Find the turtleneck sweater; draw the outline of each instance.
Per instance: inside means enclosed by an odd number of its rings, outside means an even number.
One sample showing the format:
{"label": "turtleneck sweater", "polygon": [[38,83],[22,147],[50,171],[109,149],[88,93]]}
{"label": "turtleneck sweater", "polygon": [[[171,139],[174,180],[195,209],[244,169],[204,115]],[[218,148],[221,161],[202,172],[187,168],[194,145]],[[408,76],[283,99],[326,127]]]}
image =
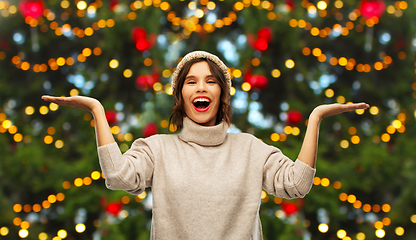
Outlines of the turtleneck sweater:
{"label": "turtleneck sweater", "polygon": [[299,160],[292,161],[277,148],[266,144],[252,135],[244,133],[227,133],[227,125],[223,123],[210,127],[201,126],[188,118],[184,118],[184,126],[180,134],[161,134],[135,140],[129,150],[122,154],[116,142],[98,147],[99,160],[105,179],[107,188],[115,190],[124,190],[132,194],[140,194],[146,187],[151,187],[153,199],[151,239],[239,239],[263,239],[259,214],[262,189],[271,194],[284,198],[296,198],[303,197],[310,191],[316,170]]}

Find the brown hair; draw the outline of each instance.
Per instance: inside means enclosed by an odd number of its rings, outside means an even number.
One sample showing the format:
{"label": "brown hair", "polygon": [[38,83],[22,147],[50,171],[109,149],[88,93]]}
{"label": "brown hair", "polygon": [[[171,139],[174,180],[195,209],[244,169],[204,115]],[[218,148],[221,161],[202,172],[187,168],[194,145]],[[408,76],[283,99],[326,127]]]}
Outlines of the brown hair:
{"label": "brown hair", "polygon": [[183,126],[183,119],[186,115],[184,108],[184,103],[182,95],[182,90],[184,83],[184,81],[189,71],[193,64],[204,61],[208,63],[209,68],[212,74],[216,79],[221,88],[221,93],[220,97],[221,101],[219,107],[217,115],[216,124],[220,123],[222,120],[230,126],[231,122],[232,113],[231,106],[229,103],[230,95],[230,89],[226,79],[222,71],[215,63],[208,59],[204,58],[199,58],[197,59],[193,59],[185,63],[183,67],[180,71],[177,78],[176,85],[173,91],[174,102],[174,106],[171,115],[169,119],[169,123],[176,125],[177,129],[181,130]]}

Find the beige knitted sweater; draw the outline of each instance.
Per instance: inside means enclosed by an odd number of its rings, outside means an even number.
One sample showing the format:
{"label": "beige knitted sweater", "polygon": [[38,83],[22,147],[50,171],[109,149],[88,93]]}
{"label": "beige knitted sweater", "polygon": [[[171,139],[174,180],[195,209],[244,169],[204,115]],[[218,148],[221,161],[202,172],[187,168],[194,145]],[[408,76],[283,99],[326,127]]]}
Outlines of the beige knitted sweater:
{"label": "beige knitted sweater", "polygon": [[105,145],[98,148],[100,162],[108,189],[124,190],[132,194],[139,194],[147,187],[152,187],[153,201],[153,213],[151,239],[211,239],[215,240],[226,239],[263,239],[259,214],[260,200],[262,188],[271,194],[286,198],[304,197],[309,191],[312,185],[315,169],[298,160],[294,162],[286,157],[279,149],[265,144],[252,135],[243,133],[227,133],[226,123],[204,128],[185,117],[183,132],[173,135],[157,135],[144,139],[137,139],[128,151],[122,155],[116,143]]}

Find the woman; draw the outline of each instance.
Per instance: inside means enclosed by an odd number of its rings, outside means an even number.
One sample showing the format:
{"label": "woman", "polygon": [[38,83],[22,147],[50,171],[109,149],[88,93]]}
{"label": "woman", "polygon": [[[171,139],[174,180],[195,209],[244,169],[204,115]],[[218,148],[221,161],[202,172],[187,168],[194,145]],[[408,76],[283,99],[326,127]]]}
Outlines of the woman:
{"label": "woman", "polygon": [[263,239],[259,216],[260,198],[263,189],[271,194],[285,198],[294,198],[303,197],[309,192],[314,178],[319,126],[323,118],[344,112],[368,108],[368,104],[339,104],[321,105],[314,109],[310,115],[305,138],[298,159],[294,162],[286,157],[279,149],[265,144],[253,136],[245,133],[232,134],[227,132],[231,117],[231,109],[229,104],[231,79],[226,67],[216,56],[202,51],[187,54],[178,65],[172,79],[173,92],[175,103],[171,120],[182,131],[178,134],[156,135],[143,139],[137,139],[126,153],[122,154],[115,142],[105,117],[104,109],[98,100],[86,97],[58,97],[42,96],[44,100],[67,106],[88,110],[94,115],[100,163],[108,188],[124,190],[132,194],[139,194],[147,187],[152,187],[153,199],[153,213],[151,239]]}

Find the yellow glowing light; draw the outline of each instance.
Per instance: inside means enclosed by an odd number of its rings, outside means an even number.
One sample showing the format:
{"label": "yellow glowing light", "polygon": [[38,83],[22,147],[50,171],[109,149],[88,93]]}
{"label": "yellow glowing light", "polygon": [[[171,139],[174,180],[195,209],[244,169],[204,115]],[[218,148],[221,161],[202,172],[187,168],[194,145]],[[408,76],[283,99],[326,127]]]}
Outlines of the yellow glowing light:
{"label": "yellow glowing light", "polygon": [[49,108],[51,111],[56,111],[59,107],[59,105],[55,103],[50,103]]}
{"label": "yellow glowing light", "polygon": [[271,140],[275,142],[279,141],[280,137],[281,136],[277,133],[272,133],[270,137]]}
{"label": "yellow glowing light", "polygon": [[49,208],[50,208],[51,204],[51,203],[46,200],[42,202],[42,207],[46,209]]}
{"label": "yellow glowing light", "polygon": [[53,137],[48,135],[44,137],[44,143],[47,144],[51,144],[53,141]]}
{"label": "yellow glowing light", "polygon": [[300,129],[297,127],[293,127],[292,134],[292,135],[297,136],[300,134]]}
{"label": "yellow glowing light", "polygon": [[384,225],[381,221],[377,221],[374,223],[374,227],[377,229],[381,229],[385,226]]}
{"label": "yellow glowing light", "polygon": [[77,187],[79,187],[83,185],[83,179],[81,178],[76,178],[74,181],[74,185]]}
{"label": "yellow glowing light", "polygon": [[387,133],[392,134],[394,134],[396,130],[396,128],[391,125],[389,125],[386,129]]}
{"label": "yellow glowing light", "polygon": [[416,223],[416,214],[413,214],[410,218],[410,219],[412,223]]}
{"label": "yellow glowing light", "polygon": [[314,177],[313,182],[314,185],[320,185],[321,181],[322,180],[318,177]]}
{"label": "yellow glowing light", "polygon": [[93,171],[91,174],[91,178],[94,180],[98,180],[101,176],[100,172],[98,171]]}
{"label": "yellow glowing light", "polygon": [[55,147],[59,149],[63,147],[64,146],[64,142],[61,140],[57,140],[55,143]]}
{"label": "yellow glowing light", "polygon": [[320,56],[322,53],[321,49],[317,48],[315,48],[312,50],[312,54],[316,57]]}
{"label": "yellow glowing light", "polygon": [[128,78],[132,77],[133,72],[131,72],[133,71],[129,69],[125,69],[123,72],[123,76],[126,78]]}
{"label": "yellow glowing light", "polygon": [[216,6],[215,2],[211,1],[209,1],[207,5],[207,7],[209,10],[213,10],[217,7]]}
{"label": "yellow glowing light", "polygon": [[15,142],[21,142],[23,139],[23,135],[19,133],[18,133],[14,135],[13,138]]}
{"label": "yellow glowing light", "polygon": [[337,102],[342,104],[345,103],[346,100],[344,96],[338,96],[337,98]]}
{"label": "yellow glowing light", "polygon": [[200,9],[197,9],[195,12],[195,16],[198,18],[202,18],[204,15],[204,11]]}
{"label": "yellow glowing light", "polygon": [[115,59],[112,59],[109,63],[110,68],[113,68],[114,69],[118,67],[119,65],[119,61]]}
{"label": "yellow glowing light", "polygon": [[241,86],[242,90],[247,92],[248,91],[252,90],[251,89],[251,85],[247,82],[244,82]]}
{"label": "yellow glowing light", "polygon": [[91,5],[87,8],[87,12],[90,14],[95,14],[96,10],[96,7],[92,5]]}
{"label": "yellow glowing light", "polygon": [[130,133],[128,133],[124,135],[124,140],[127,141],[132,141],[133,139],[133,135]]}
{"label": "yellow glowing light", "polygon": [[349,147],[349,142],[347,140],[343,140],[340,142],[340,146],[345,149]]}
{"label": "yellow glowing light", "polygon": [[163,86],[160,82],[156,82],[153,86],[153,90],[157,92],[162,90]]}
{"label": "yellow glowing light", "polygon": [[265,199],[267,197],[267,193],[263,190],[261,194],[261,199]]}
{"label": "yellow glowing light", "polygon": [[63,193],[59,193],[56,195],[57,201],[63,201],[65,199],[65,195]]}
{"label": "yellow glowing light", "polygon": [[55,195],[52,194],[48,196],[47,201],[50,203],[55,203],[57,200]]}
{"label": "yellow glowing light", "polygon": [[348,196],[347,200],[349,203],[353,203],[357,200],[355,195],[352,195],[352,194]]}
{"label": "yellow glowing light", "polygon": [[192,1],[188,4],[188,8],[191,10],[195,10],[196,8],[196,3],[193,1]]}
{"label": "yellow glowing light", "polygon": [[29,233],[29,231],[25,229],[21,229],[18,233],[19,237],[24,238],[28,237]]}
{"label": "yellow glowing light", "polygon": [[348,62],[348,60],[344,57],[342,57],[338,59],[339,65],[344,66],[346,66]]}
{"label": "yellow glowing light", "polygon": [[87,3],[84,1],[79,1],[77,4],[77,8],[80,10],[85,10],[87,7]]}
{"label": "yellow glowing light", "polygon": [[76,89],[72,89],[69,94],[71,95],[69,96],[75,96],[79,95],[79,91]]}
{"label": "yellow glowing light", "polygon": [[284,129],[284,133],[288,135],[291,134],[292,134],[293,128],[290,126],[285,126]]}
{"label": "yellow glowing light", "polygon": [[58,66],[62,66],[65,65],[65,58],[61,57],[59,57],[56,61],[56,62]]}
{"label": "yellow glowing light", "polygon": [[365,240],[366,237],[364,233],[361,232],[356,235],[357,240]]}
{"label": "yellow glowing light", "polygon": [[360,115],[364,114],[365,110],[363,109],[358,109],[354,111],[359,115]]}
{"label": "yellow glowing light", "polygon": [[401,236],[403,235],[405,231],[403,227],[397,227],[395,230],[396,235]]}
{"label": "yellow glowing light", "polygon": [[92,50],[89,48],[84,48],[82,52],[82,53],[85,57],[89,57],[92,53]]}
{"label": "yellow glowing light", "polygon": [[325,187],[329,186],[330,184],[330,180],[327,178],[322,178],[321,181],[321,185]]}
{"label": "yellow glowing light", "polygon": [[353,204],[354,208],[358,209],[361,208],[362,204],[362,202],[358,200],[356,200]]}
{"label": "yellow glowing light", "polygon": [[20,227],[23,229],[28,229],[30,226],[29,222],[25,221],[23,221],[22,223],[21,221]]}
{"label": "yellow glowing light", "polygon": [[70,1],[64,0],[61,2],[61,7],[65,9],[69,7],[70,3],[68,2]]}
{"label": "yellow glowing light", "polygon": [[162,2],[160,5],[160,9],[164,11],[168,11],[170,8],[170,4],[167,2]]}
{"label": "yellow glowing light", "polygon": [[59,238],[60,237],[62,239],[66,238],[67,236],[67,232],[65,230],[61,229],[62,230],[59,230],[57,234]]}
{"label": "yellow glowing light", "polygon": [[318,229],[321,233],[325,233],[329,230],[329,226],[327,224],[323,223],[321,223],[320,225],[319,223]]}
{"label": "yellow glowing light", "polygon": [[309,14],[314,15],[312,14],[316,14],[317,10],[318,9],[314,6],[312,5],[311,4],[309,8],[308,6],[308,10]]}
{"label": "yellow glowing light", "polygon": [[237,90],[233,87],[232,86],[230,90],[230,94],[231,96],[235,95],[236,91]]}
{"label": "yellow glowing light", "polygon": [[144,199],[148,196],[147,195],[146,191],[144,191],[140,194],[136,196],[140,199]]}
{"label": "yellow glowing light", "polygon": [[356,135],[355,135],[351,137],[351,142],[354,144],[358,144],[360,141],[360,137]]}
{"label": "yellow glowing light", "polygon": [[2,124],[3,128],[7,129],[11,127],[12,126],[12,122],[9,120],[5,120],[5,122],[4,120]]}
{"label": "yellow glowing light", "polygon": [[337,237],[341,239],[345,237],[346,237],[347,234],[345,230],[341,229],[337,231]]}
{"label": "yellow glowing light", "polygon": [[379,238],[384,238],[385,234],[385,231],[383,229],[379,229],[375,231],[375,235]]}
{"label": "yellow glowing light", "polygon": [[370,114],[375,115],[376,115],[380,112],[379,111],[378,107],[375,106],[371,106],[369,110]]}
{"label": "yellow glowing light", "polygon": [[388,133],[385,133],[381,135],[381,140],[384,142],[389,142],[391,137],[390,136]]}
{"label": "yellow glowing light", "polygon": [[82,223],[80,223],[76,225],[75,228],[76,232],[81,233],[85,231],[86,230],[86,226]]}
{"label": "yellow glowing light", "polygon": [[343,7],[343,2],[341,0],[337,0],[336,2],[335,0],[334,6],[339,9]]}
{"label": "yellow glowing light", "polygon": [[372,206],[368,204],[364,204],[363,209],[364,212],[370,212],[372,207],[370,207]]}
{"label": "yellow glowing light", "polygon": [[319,1],[317,4],[317,8],[320,10],[325,10],[327,7],[327,3],[324,1]]}
{"label": "yellow glowing light", "polygon": [[48,238],[48,237],[47,233],[43,232],[41,232],[38,236],[39,240],[47,240]]}
{"label": "yellow glowing light", "polygon": [[243,75],[242,74],[241,70],[237,69],[235,69],[236,70],[233,70],[232,74],[235,78],[239,78]]}
{"label": "yellow glowing light", "polygon": [[282,218],[286,215],[282,210],[278,210],[275,212],[275,216],[278,218]]}
{"label": "yellow glowing light", "polygon": [[49,111],[49,108],[45,106],[41,106],[39,109],[39,111],[42,115],[46,115]]}
{"label": "yellow glowing light", "polygon": [[325,96],[329,98],[332,98],[334,95],[334,91],[331,89],[327,89],[325,92]]}
{"label": "yellow glowing light", "polygon": [[166,84],[165,86],[165,90],[166,94],[171,95],[173,94],[173,90],[170,84]]}
{"label": "yellow glowing light", "polygon": [[285,66],[290,69],[293,68],[294,68],[295,64],[295,62],[291,59],[289,59],[285,61]]}
{"label": "yellow glowing light", "polygon": [[392,122],[392,126],[397,129],[399,129],[402,125],[402,124],[399,120],[395,120]]}
{"label": "yellow glowing light", "polygon": [[244,8],[244,4],[241,2],[237,2],[234,4],[234,8],[236,11],[240,11]]}
{"label": "yellow glowing light", "polygon": [[171,77],[172,73],[169,69],[166,69],[162,71],[162,75],[164,78],[168,78]]}
{"label": "yellow glowing light", "polygon": [[10,134],[15,134],[17,131],[18,130],[16,126],[13,125],[11,126],[10,127],[8,130]]}
{"label": "yellow glowing light", "polygon": [[273,69],[272,74],[273,77],[276,78],[280,77],[281,73],[279,69]]}
{"label": "yellow glowing light", "polygon": [[34,108],[31,106],[29,106],[25,108],[25,113],[28,115],[32,115],[34,112]]}
{"label": "yellow glowing light", "polygon": [[116,126],[112,126],[114,127],[111,127],[111,131],[114,135],[115,133],[115,135],[120,133],[120,127]]}
{"label": "yellow glowing light", "polygon": [[390,218],[386,217],[384,219],[383,217],[382,223],[386,226],[390,225],[391,223],[391,222]]}

